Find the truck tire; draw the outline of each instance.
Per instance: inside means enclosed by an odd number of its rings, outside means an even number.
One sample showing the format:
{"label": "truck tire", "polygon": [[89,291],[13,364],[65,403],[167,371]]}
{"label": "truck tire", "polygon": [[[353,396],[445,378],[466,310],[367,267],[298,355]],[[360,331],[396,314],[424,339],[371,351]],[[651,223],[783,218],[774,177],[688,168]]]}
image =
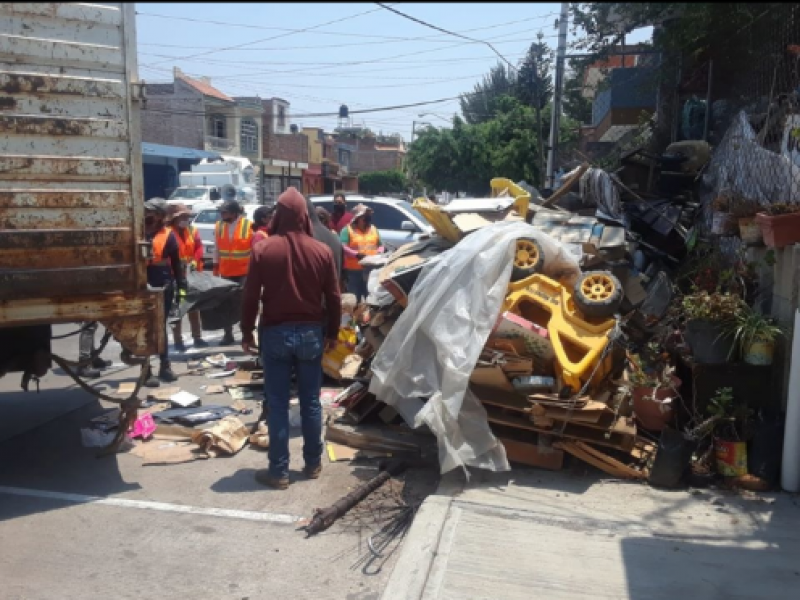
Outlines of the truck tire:
{"label": "truck tire", "polygon": [[514,262],[511,279],[512,282],[517,282],[538,273],[542,272],[545,262],[545,256],[542,248],[538,241],[531,238],[519,238],[516,242],[516,247],[514,257]]}
{"label": "truck tire", "polygon": [[575,285],[573,299],[577,308],[585,317],[594,318],[609,318],[615,315],[619,309],[623,299],[623,289],[621,283],[614,275],[607,271],[590,271],[582,274]]}

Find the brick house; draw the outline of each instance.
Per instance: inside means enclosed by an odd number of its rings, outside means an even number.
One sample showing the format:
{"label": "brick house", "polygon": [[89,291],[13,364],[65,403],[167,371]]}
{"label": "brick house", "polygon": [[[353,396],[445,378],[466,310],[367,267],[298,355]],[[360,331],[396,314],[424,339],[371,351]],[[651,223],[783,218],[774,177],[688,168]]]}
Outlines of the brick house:
{"label": "brick house", "polygon": [[274,202],[287,187],[293,186],[304,192],[304,174],[309,165],[309,145],[307,135],[289,124],[289,102],[279,98],[261,99],[263,127],[262,146],[263,172],[263,200],[268,203]]}

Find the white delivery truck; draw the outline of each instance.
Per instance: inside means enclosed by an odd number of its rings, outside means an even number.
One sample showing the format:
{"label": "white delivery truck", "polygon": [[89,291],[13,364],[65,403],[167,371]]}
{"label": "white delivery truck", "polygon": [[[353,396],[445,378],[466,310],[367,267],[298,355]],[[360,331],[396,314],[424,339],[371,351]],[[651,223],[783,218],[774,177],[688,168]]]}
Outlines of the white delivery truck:
{"label": "white delivery truck", "polygon": [[180,187],[176,188],[167,201],[170,204],[184,203],[195,215],[202,210],[217,207],[226,200],[238,200],[243,203],[252,203],[256,196],[254,185],[254,169],[248,158],[222,155],[219,159],[204,159],[198,164],[192,166],[191,171],[179,173]]}

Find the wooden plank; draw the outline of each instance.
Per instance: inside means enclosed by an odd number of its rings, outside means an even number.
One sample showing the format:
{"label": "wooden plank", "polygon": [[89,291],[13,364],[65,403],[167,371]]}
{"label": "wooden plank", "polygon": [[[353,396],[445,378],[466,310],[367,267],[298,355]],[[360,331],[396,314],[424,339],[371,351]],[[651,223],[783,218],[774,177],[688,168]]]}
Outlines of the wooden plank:
{"label": "wooden plank", "polygon": [[551,470],[560,470],[563,465],[564,454],[563,450],[555,448],[541,448],[537,443],[525,442],[504,437],[499,438],[505,448],[508,461]]}

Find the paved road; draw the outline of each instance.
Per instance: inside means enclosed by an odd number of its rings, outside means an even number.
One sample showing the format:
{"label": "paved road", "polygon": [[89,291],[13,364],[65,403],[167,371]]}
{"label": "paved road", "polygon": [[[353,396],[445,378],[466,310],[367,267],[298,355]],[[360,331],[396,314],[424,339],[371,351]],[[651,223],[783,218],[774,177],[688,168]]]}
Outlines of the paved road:
{"label": "paved road", "polygon": [[[253,481],[254,470],[266,466],[266,454],[247,447],[235,457],[166,466],[142,466],[140,459],[127,453],[97,460],[94,449],[82,448],[80,428],[108,406],[75,389],[65,375],[54,372],[42,379],[42,394],[21,395],[17,373],[0,379],[0,421],[20,423],[17,429],[35,428],[0,442],[0,577],[3,599],[183,598],[296,598],[366,600],[379,597],[392,567],[395,553],[377,574],[366,575],[352,565],[367,551],[365,540],[375,521],[375,505],[393,502],[388,491],[323,534],[307,540],[294,521],[311,516],[315,508],[326,506],[377,472],[374,464],[357,467],[347,463],[325,464],[322,477],[316,482],[302,480],[301,440],[295,435],[291,443],[294,483],[284,493],[263,488]],[[392,493],[418,499],[436,488],[437,475],[419,470],[393,486]],[[136,369],[110,369],[101,381],[114,390],[120,381],[134,381]],[[183,389],[202,395],[200,387],[212,381],[202,376],[188,376],[178,382]],[[55,351],[72,359],[77,351],[77,339],[57,342]],[[209,405],[233,402],[227,394],[203,399]],[[118,361],[119,348],[112,344],[103,356]],[[240,348],[226,348],[228,357],[240,357]],[[175,360],[175,371],[185,371],[184,358]],[[35,416],[42,413],[52,420],[38,425]],[[70,411],[53,419],[61,406]],[[64,325],[60,333],[74,328]]]}

